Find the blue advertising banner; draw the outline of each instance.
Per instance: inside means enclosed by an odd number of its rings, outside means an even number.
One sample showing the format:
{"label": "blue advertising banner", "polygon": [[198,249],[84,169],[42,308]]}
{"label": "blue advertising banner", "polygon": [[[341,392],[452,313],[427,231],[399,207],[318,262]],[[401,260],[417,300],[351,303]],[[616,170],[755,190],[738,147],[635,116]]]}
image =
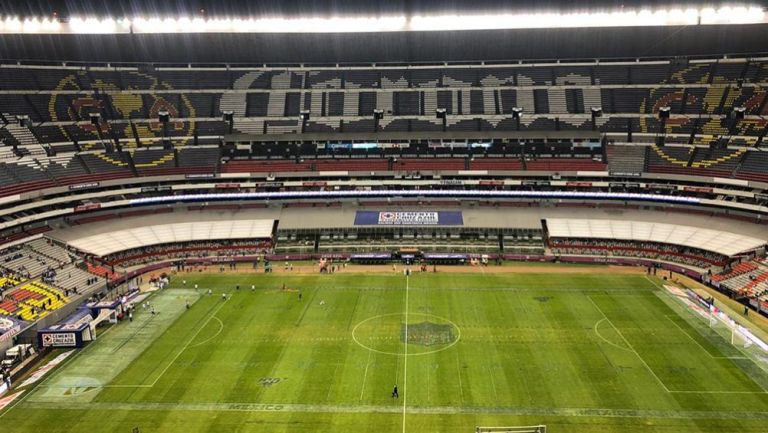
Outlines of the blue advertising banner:
{"label": "blue advertising banner", "polygon": [[465,254],[443,253],[428,253],[424,254],[424,258],[429,260],[432,259],[457,260],[466,260],[468,256]]}
{"label": "blue advertising banner", "polygon": [[354,224],[357,225],[390,225],[394,226],[407,225],[463,225],[463,217],[462,212],[458,211],[357,211]]}
{"label": "blue advertising banner", "polygon": [[389,253],[363,253],[359,254],[352,254],[349,259],[391,259],[391,254]]}

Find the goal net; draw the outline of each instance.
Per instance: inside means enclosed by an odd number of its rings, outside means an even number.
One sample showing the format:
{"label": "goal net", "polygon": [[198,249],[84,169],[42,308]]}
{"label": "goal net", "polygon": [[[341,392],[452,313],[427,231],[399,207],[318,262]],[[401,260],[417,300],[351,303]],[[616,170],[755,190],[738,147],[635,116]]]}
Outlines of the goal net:
{"label": "goal net", "polygon": [[536,425],[534,426],[518,426],[496,427],[476,427],[476,433],[546,433],[546,425]]}

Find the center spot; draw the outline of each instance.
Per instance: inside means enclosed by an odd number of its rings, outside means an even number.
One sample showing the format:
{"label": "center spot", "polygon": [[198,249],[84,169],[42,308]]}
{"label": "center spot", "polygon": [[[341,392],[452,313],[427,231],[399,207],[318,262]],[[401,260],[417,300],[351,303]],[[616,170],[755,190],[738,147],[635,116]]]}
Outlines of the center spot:
{"label": "center spot", "polygon": [[353,330],[352,335],[355,342],[362,347],[378,353],[400,356],[405,355],[407,343],[407,354],[415,356],[438,352],[453,346],[460,338],[460,330],[456,324],[447,319],[432,314],[411,312],[406,317],[406,313],[396,313],[374,316],[364,320],[356,325]]}

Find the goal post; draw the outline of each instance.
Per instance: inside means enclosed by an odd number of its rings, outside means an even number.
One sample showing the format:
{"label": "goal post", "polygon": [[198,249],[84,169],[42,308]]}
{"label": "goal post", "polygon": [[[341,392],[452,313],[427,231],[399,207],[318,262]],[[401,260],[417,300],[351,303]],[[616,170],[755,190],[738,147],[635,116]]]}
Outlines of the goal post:
{"label": "goal post", "polygon": [[533,426],[517,426],[495,427],[485,427],[477,426],[475,432],[476,433],[546,433],[546,425],[535,425]]}

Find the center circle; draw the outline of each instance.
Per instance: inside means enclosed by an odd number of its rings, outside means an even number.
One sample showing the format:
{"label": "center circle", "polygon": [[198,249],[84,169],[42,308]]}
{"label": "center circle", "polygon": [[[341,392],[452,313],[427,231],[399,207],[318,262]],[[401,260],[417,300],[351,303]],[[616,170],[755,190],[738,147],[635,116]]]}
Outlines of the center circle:
{"label": "center circle", "polygon": [[414,312],[407,314],[407,322],[405,313],[393,313],[374,316],[360,322],[352,329],[352,338],[360,346],[373,352],[397,356],[404,356],[407,352],[407,356],[415,356],[431,354],[445,350],[456,344],[459,340],[461,335],[460,328],[453,322],[445,318],[431,314]]}

